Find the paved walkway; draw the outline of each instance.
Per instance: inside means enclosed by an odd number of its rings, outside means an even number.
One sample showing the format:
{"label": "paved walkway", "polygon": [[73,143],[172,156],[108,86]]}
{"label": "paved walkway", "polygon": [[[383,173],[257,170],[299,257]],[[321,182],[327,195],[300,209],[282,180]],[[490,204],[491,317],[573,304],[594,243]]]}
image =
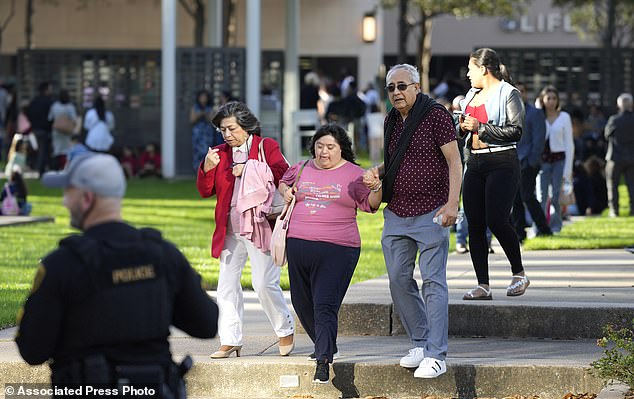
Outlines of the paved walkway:
{"label": "paved walkway", "polygon": [[[276,338],[253,292],[245,292],[245,343],[241,357],[213,361],[207,356],[220,346],[218,338],[207,340],[192,339],[176,329],[170,339],[175,359],[191,353],[198,367],[190,378],[192,397],[288,397],[281,388],[283,374],[299,375],[300,387],[289,393],[308,392],[313,398],[354,393],[361,395],[395,392],[391,384],[407,392],[419,392],[430,389],[441,394],[460,385],[458,376],[474,367],[480,377],[474,380],[472,389],[480,394],[501,392],[502,381],[511,378],[516,393],[523,389],[528,393],[535,385],[520,385],[524,378],[511,377],[519,373],[527,379],[538,379],[540,384],[556,384],[542,389],[542,398],[557,398],[557,388],[578,391],[598,389],[596,383],[586,375],[590,363],[601,356],[601,349],[596,346],[594,339],[560,340],[538,338],[450,337],[447,376],[432,381],[413,379],[408,371],[396,366],[410,346],[406,336],[339,336],[338,343],[342,356],[335,364],[334,373],[341,377],[351,372],[353,385],[333,384],[326,388],[312,388],[305,382],[312,377],[313,365],[305,359],[313,347],[305,334],[297,334],[295,351],[288,357],[277,356]],[[494,300],[479,303],[475,306],[542,306],[546,309],[567,306],[586,308],[593,307],[617,307],[634,308],[634,255],[622,250],[529,251],[522,254],[531,285],[524,297],[506,298],[504,290],[510,280],[510,269],[499,247],[491,257],[491,285],[494,291]],[[451,304],[459,304],[463,293],[474,286],[475,278],[468,255],[450,254],[448,269]],[[353,285],[346,296],[345,303],[390,303],[387,277],[383,276],[372,280]],[[23,367],[12,338],[16,329],[0,330],[0,364],[16,369]],[[219,385],[209,385],[209,379],[218,382],[227,370],[249,370],[240,392],[226,381]],[[380,386],[365,385],[364,367],[397,379],[394,383],[386,380]],[[499,374],[486,376],[494,370],[508,370]],[[272,384],[277,391],[261,391]],[[593,320],[577,320],[581,325]],[[13,382],[0,377],[0,383]],[[574,324],[566,327],[574,329]]]}
{"label": "paved walkway", "polygon": [[[521,297],[511,298],[505,296],[505,289],[510,280],[510,268],[500,248],[496,247],[496,254],[490,255],[491,286],[493,290],[494,301],[469,302],[480,306],[505,305],[518,306],[535,305],[551,307],[573,306],[582,307],[600,307],[605,306],[634,307],[634,255],[620,249],[595,250],[527,251],[523,253],[524,265],[531,284],[525,295]],[[474,287],[476,282],[469,255],[450,254],[447,274],[451,304],[466,303],[461,298],[465,291]],[[391,303],[387,275],[360,283],[351,286],[343,303]],[[254,291],[245,291],[245,327],[244,334],[248,340],[268,336],[273,343],[274,336],[269,323],[259,304]],[[0,361],[8,357],[14,358],[11,348],[5,345],[14,336],[14,328],[0,330]],[[195,340],[209,349],[201,349],[201,356],[219,346],[217,338],[212,340]],[[381,342],[398,338],[376,337]],[[176,331],[173,338],[182,340],[183,336]],[[285,295],[290,307],[290,293],[285,291]],[[255,349],[251,352],[256,353],[264,348]],[[249,349],[245,346],[244,350],[248,353]],[[209,293],[215,297],[215,291]]]}
{"label": "paved walkway", "polygon": [[[493,305],[505,305],[520,306],[533,305],[559,307],[568,306],[599,307],[609,304],[616,306],[634,306],[634,255],[621,249],[589,250],[524,251],[522,255],[524,267],[531,284],[524,296],[513,298],[506,296],[506,289],[511,279],[510,266],[500,247],[494,247],[496,253],[489,256],[490,284],[493,291],[494,301],[479,302],[482,306]],[[469,254],[459,255],[454,253],[449,256],[447,275],[451,303],[467,303],[461,299],[466,291],[475,287],[477,283]],[[387,275],[351,286],[344,301],[349,302],[378,301],[391,302]]]}
{"label": "paved walkway", "polygon": [[10,216],[0,215],[0,227],[35,223],[48,222],[54,222],[54,217],[50,216]]}

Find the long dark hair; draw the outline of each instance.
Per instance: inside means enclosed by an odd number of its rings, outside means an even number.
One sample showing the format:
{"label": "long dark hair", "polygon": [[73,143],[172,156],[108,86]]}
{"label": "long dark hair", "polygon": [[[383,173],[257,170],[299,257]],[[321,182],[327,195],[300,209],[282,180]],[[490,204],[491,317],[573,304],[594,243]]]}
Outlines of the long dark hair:
{"label": "long dark hair", "polygon": [[328,135],[332,136],[339,145],[341,149],[341,155],[343,159],[356,165],[358,165],[355,159],[355,155],[352,149],[352,143],[348,134],[343,128],[338,125],[330,122],[329,124],[323,125],[318,129],[312,137],[309,144],[309,150],[313,158],[316,158],[315,149],[315,143],[322,137]]}
{"label": "long dark hair", "polygon": [[557,102],[555,108],[557,111],[561,111],[561,106],[559,93],[557,89],[552,85],[547,85],[541,90],[539,94],[538,101],[543,112],[545,113],[546,111],[543,100],[543,97],[547,95],[548,93],[552,93],[556,96],[557,100]]}
{"label": "long dark hair", "polygon": [[102,97],[99,94],[95,100],[94,107],[99,117],[99,119],[105,122],[106,120],[106,107],[105,102]]}
{"label": "long dark hair", "polygon": [[70,103],[70,96],[68,90],[64,89],[61,89],[59,95],[59,102],[62,104],[66,104]]}
{"label": "long dark hair", "polygon": [[[196,92],[195,103],[197,104],[200,109],[204,110],[205,107],[209,107],[213,106],[212,101],[212,99],[210,93],[206,90],[203,89]],[[204,94],[207,98],[207,104],[203,106],[199,101],[200,96]]]}
{"label": "long dark hair", "polygon": [[513,84],[511,75],[505,65],[500,62],[500,58],[495,51],[489,48],[481,48],[476,50],[470,54],[470,58],[474,60],[476,65],[485,67],[493,76],[499,80],[503,80],[511,84]]}
{"label": "long dark hair", "polygon": [[249,134],[260,136],[261,132],[261,126],[259,121],[246,105],[241,102],[236,101],[232,102],[229,102],[220,107],[218,111],[212,120],[214,126],[219,129],[221,121],[226,118],[235,117],[237,124]]}

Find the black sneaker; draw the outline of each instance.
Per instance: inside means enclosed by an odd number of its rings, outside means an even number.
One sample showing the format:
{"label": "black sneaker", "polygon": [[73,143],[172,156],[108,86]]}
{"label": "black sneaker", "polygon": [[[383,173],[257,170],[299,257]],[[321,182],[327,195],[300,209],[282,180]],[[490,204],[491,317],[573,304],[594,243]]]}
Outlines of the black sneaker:
{"label": "black sneaker", "polygon": [[547,229],[542,230],[538,232],[537,231],[536,237],[549,237],[553,235],[552,230],[551,232],[550,228],[545,228]]}
{"label": "black sneaker", "polygon": [[318,383],[325,384],[329,383],[329,365],[326,361],[320,360],[316,364],[316,369],[313,380],[313,383]]}

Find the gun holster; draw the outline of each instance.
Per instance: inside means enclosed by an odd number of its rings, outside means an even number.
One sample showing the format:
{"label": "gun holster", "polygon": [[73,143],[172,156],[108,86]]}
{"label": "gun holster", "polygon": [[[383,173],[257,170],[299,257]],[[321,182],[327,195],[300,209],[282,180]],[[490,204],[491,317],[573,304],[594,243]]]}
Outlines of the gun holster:
{"label": "gun holster", "polygon": [[52,382],[59,385],[74,384],[112,385],[113,377],[112,369],[104,355],[91,355],[78,360],[73,361],[63,367],[55,368],[52,373]]}
{"label": "gun holster", "polygon": [[184,376],[192,366],[193,362],[190,356],[186,356],[179,365],[172,363],[166,368],[160,365],[120,365],[115,368],[115,375],[119,392],[123,392],[124,386],[132,386],[138,388],[143,388],[145,387],[155,389],[156,393],[153,397],[159,399],[186,399],[186,393]]}

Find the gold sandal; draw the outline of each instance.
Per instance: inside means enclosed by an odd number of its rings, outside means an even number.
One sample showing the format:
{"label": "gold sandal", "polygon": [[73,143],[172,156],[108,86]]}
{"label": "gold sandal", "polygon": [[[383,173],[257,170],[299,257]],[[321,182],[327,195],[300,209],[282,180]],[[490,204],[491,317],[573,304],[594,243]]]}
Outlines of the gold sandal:
{"label": "gold sandal", "polygon": [[492,300],[492,296],[491,289],[486,289],[479,284],[477,287],[471,290],[464,294],[463,300]]}
{"label": "gold sandal", "polygon": [[507,289],[507,296],[519,296],[523,295],[530,284],[530,282],[526,276],[514,275],[510,284]]}

